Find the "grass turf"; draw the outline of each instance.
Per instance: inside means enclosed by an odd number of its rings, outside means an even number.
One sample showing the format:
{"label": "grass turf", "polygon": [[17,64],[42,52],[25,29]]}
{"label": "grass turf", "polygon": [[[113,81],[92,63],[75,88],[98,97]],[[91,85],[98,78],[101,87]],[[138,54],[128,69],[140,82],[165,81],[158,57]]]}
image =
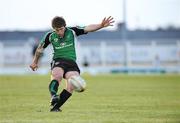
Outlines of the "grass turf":
{"label": "grass turf", "polygon": [[[49,112],[49,102],[50,98],[48,90],[48,85],[50,77],[47,75],[11,76],[0,76],[0,123],[180,123],[180,75],[153,75],[149,76],[145,75],[123,75],[115,74],[113,75],[103,75],[91,76],[85,75],[83,76],[87,82],[88,86],[87,90],[83,93],[73,93],[73,95],[65,104],[62,108],[63,112],[55,113]],[[65,85],[63,81],[60,87],[59,93]]]}

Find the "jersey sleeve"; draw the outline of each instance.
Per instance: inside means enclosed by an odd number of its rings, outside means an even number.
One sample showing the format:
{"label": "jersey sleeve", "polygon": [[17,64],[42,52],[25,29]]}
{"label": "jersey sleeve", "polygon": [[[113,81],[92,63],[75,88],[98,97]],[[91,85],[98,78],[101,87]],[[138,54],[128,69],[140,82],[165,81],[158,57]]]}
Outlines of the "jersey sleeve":
{"label": "jersey sleeve", "polygon": [[42,48],[46,48],[50,43],[49,39],[50,35],[52,32],[49,32],[41,39],[40,44],[44,47]]}
{"label": "jersey sleeve", "polygon": [[84,28],[85,27],[80,27],[76,26],[78,27],[70,27],[70,29],[71,29],[75,32],[76,36],[77,36],[81,35],[86,34],[88,33],[85,33]]}

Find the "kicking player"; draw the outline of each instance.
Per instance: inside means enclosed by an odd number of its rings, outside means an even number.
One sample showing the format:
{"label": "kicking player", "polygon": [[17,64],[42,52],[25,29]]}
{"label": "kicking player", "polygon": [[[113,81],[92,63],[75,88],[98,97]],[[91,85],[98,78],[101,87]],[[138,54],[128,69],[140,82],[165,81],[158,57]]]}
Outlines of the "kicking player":
{"label": "kicking player", "polygon": [[[54,52],[53,55],[53,59],[51,63],[51,81],[49,85],[49,91],[51,95],[51,103],[52,109],[51,107],[50,111],[55,112],[61,111],[60,108],[67,100],[72,94],[74,89],[73,85],[68,82],[68,80],[72,77],[78,80],[82,80],[80,76],[80,70],[76,62],[75,40],[76,38],[74,37],[81,35],[86,34],[89,32],[93,32],[106,27],[111,26],[114,22],[113,18],[111,16],[107,18],[104,18],[101,23],[97,24],[93,24],[83,27],[85,28],[73,27],[66,27],[66,22],[64,18],[62,17],[57,16],[52,19],[52,26],[53,30],[47,33],[42,39],[37,49],[36,50],[35,55],[31,64],[30,67],[33,71],[37,70],[38,66],[39,59],[45,48],[50,44],[52,44]],[[58,95],[57,93],[59,85],[63,78],[67,80],[67,87]]]}

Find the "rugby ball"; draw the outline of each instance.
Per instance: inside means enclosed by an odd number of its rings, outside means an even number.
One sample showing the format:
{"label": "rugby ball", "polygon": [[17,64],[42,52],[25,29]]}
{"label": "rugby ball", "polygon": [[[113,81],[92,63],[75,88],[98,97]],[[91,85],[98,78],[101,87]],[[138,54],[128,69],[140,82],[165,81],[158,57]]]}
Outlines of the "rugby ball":
{"label": "rugby ball", "polygon": [[79,76],[73,76],[69,78],[68,81],[70,83],[74,86],[74,90],[77,92],[83,92],[84,91],[86,87],[86,83],[84,79],[83,79]]}

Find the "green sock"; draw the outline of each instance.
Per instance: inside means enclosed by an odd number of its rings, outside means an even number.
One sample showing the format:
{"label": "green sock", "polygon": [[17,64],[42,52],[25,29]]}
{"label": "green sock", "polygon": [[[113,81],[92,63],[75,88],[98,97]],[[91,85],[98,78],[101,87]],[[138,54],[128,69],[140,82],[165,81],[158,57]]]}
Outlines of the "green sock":
{"label": "green sock", "polygon": [[56,92],[57,94],[59,84],[57,80],[52,80],[50,84],[49,85],[49,89],[51,96],[56,95]]}

